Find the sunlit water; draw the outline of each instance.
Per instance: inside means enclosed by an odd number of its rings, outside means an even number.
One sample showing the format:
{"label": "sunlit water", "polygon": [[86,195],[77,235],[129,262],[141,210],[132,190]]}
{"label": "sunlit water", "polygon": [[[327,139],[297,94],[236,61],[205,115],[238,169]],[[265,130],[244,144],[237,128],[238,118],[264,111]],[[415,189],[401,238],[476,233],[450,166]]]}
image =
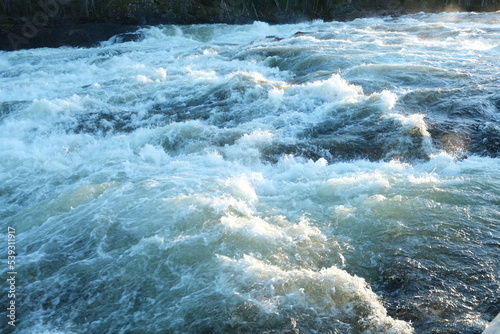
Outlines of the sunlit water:
{"label": "sunlit water", "polygon": [[[17,264],[17,327],[8,326],[2,312],[2,332],[39,333],[480,333],[499,310],[500,192],[500,14],[449,13],[361,19],[345,23],[314,22],[273,26],[257,22],[251,25],[160,26],[142,29],[140,41],[121,43],[117,37],[94,49],[39,49],[0,53],[0,218],[2,222],[2,259],[7,255],[7,225],[16,228]],[[7,284],[1,285],[1,308],[7,307]],[[7,264],[2,261],[2,273],[6,278]]]}

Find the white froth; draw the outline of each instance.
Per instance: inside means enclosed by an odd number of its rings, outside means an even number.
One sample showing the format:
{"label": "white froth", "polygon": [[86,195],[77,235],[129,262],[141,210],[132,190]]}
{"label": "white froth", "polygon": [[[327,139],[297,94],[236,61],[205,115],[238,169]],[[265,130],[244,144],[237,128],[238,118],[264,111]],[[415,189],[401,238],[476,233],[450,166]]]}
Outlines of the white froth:
{"label": "white froth", "polygon": [[[344,271],[335,267],[327,268],[317,271],[293,269],[286,270],[270,265],[251,256],[245,256],[239,260],[235,260],[220,256],[218,257],[228,269],[229,273],[221,275],[219,282],[223,289],[238,293],[245,300],[259,307],[265,313],[289,313],[291,309],[297,309],[307,314],[312,305],[317,319],[325,330],[329,329],[329,322],[335,324],[335,318],[353,324],[353,331],[372,332],[383,331],[387,333],[412,333],[411,326],[401,321],[396,321],[388,317],[385,310],[378,300],[377,296],[368,288],[366,283],[363,279],[350,275]],[[357,303],[362,303],[365,310],[361,318],[352,323],[350,318],[355,314],[358,307]],[[261,288],[248,290],[246,284],[249,280]],[[303,320],[299,314],[298,319],[299,323]],[[234,273],[241,273],[235,277]]]}
{"label": "white froth", "polygon": [[343,79],[339,75],[335,74],[329,80],[319,81],[303,85],[303,93],[309,97],[317,98],[328,102],[349,103],[354,103],[358,101],[359,97],[363,95],[363,92],[361,87],[349,84]]}

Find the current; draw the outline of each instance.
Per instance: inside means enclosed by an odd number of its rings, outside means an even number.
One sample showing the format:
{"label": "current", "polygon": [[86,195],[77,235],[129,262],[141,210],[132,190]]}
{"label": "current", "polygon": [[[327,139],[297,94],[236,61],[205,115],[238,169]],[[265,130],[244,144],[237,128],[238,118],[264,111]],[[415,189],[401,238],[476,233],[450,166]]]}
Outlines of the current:
{"label": "current", "polygon": [[500,13],[450,13],[356,19],[347,23],[315,21],[275,26],[261,22],[245,25],[147,26],[130,35],[118,35],[94,48],[44,48],[0,53],[0,255],[6,260],[8,227],[16,230],[16,327],[9,325],[5,315],[8,304],[7,261],[1,261],[0,326],[1,333],[32,334],[116,333],[219,334],[480,333],[500,311]]}

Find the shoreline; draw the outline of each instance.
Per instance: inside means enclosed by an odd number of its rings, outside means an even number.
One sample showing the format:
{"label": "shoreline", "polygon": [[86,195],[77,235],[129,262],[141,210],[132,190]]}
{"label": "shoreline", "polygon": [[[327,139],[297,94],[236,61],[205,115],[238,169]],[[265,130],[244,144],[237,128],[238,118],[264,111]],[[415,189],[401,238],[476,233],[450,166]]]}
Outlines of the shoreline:
{"label": "shoreline", "polygon": [[[271,17],[259,17],[256,12],[254,16],[208,17],[203,18],[190,15],[181,15],[169,13],[160,16],[153,15],[147,19],[143,17],[130,17],[126,20],[118,19],[110,22],[104,21],[88,21],[80,18],[73,21],[69,18],[58,19],[54,16],[59,13],[44,11],[40,11],[36,13],[29,19],[25,17],[14,19],[0,15],[0,51],[13,51],[23,49],[31,49],[47,47],[54,48],[66,46],[71,47],[93,47],[118,35],[122,41],[138,40],[141,36],[135,32],[142,27],[158,25],[223,24],[250,24],[256,21],[260,21],[272,24],[281,24],[296,23],[318,19],[322,19],[326,22],[333,21],[346,22],[361,18],[409,15],[420,12],[437,13],[450,11],[469,12],[473,11],[454,7],[449,10],[436,10],[420,11],[400,7],[390,9],[386,8],[378,9],[354,7],[350,6],[340,8],[330,13],[329,17],[302,15],[298,13],[276,13]],[[479,12],[494,12],[494,10],[484,10]]]}

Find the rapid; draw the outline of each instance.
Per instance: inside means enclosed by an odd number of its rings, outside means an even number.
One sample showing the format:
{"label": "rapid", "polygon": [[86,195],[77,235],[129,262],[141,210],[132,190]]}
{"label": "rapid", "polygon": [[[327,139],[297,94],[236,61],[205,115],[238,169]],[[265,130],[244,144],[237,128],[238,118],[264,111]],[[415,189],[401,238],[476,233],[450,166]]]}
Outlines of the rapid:
{"label": "rapid", "polygon": [[[401,16],[358,19],[348,22],[313,21],[295,24],[156,26],[141,28],[130,42],[123,34],[92,48],[46,48],[0,53],[0,220],[2,224],[0,254],[7,258],[7,227],[16,228],[16,327],[9,326],[2,311],[1,332],[22,334],[119,333],[302,333],[480,333],[500,311],[500,13],[421,13]],[[2,310],[8,306],[8,285],[3,283],[0,298]],[[8,269],[4,260],[1,271],[4,278]]]}

